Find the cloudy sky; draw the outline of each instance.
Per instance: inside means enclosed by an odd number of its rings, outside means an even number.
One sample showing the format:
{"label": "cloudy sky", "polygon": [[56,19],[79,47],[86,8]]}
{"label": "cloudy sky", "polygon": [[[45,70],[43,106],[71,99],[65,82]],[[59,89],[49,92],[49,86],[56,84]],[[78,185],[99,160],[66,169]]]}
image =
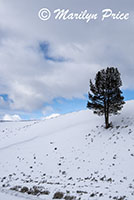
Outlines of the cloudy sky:
{"label": "cloudy sky", "polygon": [[[8,118],[27,119],[40,118],[55,113],[63,113],[70,112],[86,108],[87,98],[86,96],[89,88],[89,79],[94,77],[97,71],[103,68],[113,66],[117,67],[121,73],[123,84],[122,88],[126,100],[130,99],[134,99],[134,55],[134,2],[122,0],[105,0],[76,0],[25,0],[21,1],[15,0],[0,0],[0,118]],[[89,21],[87,24],[85,20],[55,20],[54,9],[69,9],[69,12],[79,13],[85,10],[89,13],[98,13],[98,19]],[[122,13],[129,13],[129,20],[114,20],[110,17],[101,22],[101,13],[103,9],[111,9],[116,15],[119,11]],[[50,20],[44,21],[39,18],[37,13],[43,8],[48,8],[51,12]]]}

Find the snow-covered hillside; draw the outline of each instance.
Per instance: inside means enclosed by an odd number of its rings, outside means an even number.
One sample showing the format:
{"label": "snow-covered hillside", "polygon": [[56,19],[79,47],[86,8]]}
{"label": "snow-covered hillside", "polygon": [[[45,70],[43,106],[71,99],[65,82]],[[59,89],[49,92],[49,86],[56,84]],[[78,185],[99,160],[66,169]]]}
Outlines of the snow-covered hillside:
{"label": "snow-covered hillside", "polygon": [[103,127],[104,123],[103,117],[99,117],[88,110],[62,115],[53,119],[38,121],[16,122],[1,122],[0,125],[0,200],[13,200],[38,199],[50,200],[54,198],[66,199],[67,200],[79,199],[84,200],[106,200],[110,199],[121,200],[130,200],[134,199],[134,116],[133,111],[134,101],[128,101],[125,105],[121,115],[111,117],[111,121],[113,122],[113,128],[107,130]]}

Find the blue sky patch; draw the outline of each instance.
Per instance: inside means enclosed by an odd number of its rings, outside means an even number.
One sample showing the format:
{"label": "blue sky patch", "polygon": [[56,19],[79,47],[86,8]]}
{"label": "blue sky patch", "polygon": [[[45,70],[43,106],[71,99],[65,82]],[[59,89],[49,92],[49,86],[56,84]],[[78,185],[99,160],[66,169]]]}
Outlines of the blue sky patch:
{"label": "blue sky patch", "polygon": [[45,59],[48,60],[55,62],[63,62],[67,61],[64,57],[60,56],[56,57],[54,57],[50,55],[49,54],[50,46],[48,42],[43,42],[39,44],[40,50],[43,54]]}

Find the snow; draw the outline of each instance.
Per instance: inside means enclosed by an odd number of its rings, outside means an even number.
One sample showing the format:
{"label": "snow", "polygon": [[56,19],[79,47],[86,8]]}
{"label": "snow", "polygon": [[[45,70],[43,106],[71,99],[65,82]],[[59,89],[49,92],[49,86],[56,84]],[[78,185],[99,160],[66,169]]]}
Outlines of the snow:
{"label": "snow", "polygon": [[[103,125],[104,121],[103,117],[95,116],[90,109],[58,116],[50,119],[38,121],[3,122],[1,122],[0,127],[0,200],[9,200],[41,199],[48,200],[53,199],[54,194],[59,191],[64,192],[64,197],[68,195],[82,200],[99,199],[106,200],[111,199],[124,200],[122,199],[133,200],[134,191],[134,174],[133,170],[134,166],[134,115],[132,111],[134,105],[134,101],[128,101],[125,105],[123,110],[120,115],[111,117],[111,121],[113,122],[113,128],[106,130]],[[41,191],[45,191],[45,193],[31,194],[24,193],[12,190],[16,186],[21,186],[16,190],[20,190],[26,186],[29,190],[37,187]]]}
{"label": "snow", "polygon": [[[20,200],[20,198],[19,197],[12,196],[8,194],[0,193],[0,198],[4,200],[10,200],[8,199],[13,200]],[[22,200],[26,200],[24,199],[22,199],[21,197]]]}
{"label": "snow", "polygon": [[44,119],[51,119],[57,117],[59,117],[61,115],[57,113],[54,113],[48,116],[43,118]]}
{"label": "snow", "polygon": [[18,192],[14,192],[10,190],[5,190],[7,189],[0,188],[0,199],[3,200],[42,200],[42,199],[36,196],[23,194]]}

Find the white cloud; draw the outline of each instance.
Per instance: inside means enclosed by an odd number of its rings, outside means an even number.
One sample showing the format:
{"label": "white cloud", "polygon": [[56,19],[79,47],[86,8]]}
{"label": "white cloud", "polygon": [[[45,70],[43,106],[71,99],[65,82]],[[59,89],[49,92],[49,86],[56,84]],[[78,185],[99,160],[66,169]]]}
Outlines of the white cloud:
{"label": "white cloud", "polygon": [[48,106],[44,107],[42,111],[43,115],[47,115],[53,112],[53,108],[51,106]]}
{"label": "white cloud", "polygon": [[18,115],[13,115],[5,114],[3,118],[4,121],[20,121],[21,119],[22,118]]}
{"label": "white cloud", "polygon": [[[134,47],[133,42],[134,28],[132,20],[126,22],[108,21],[104,22],[98,21],[88,23],[77,21],[73,21],[67,22],[50,20],[46,22],[42,22],[38,17],[38,12],[43,6],[47,7],[51,10],[58,8],[69,8],[74,11],[87,9],[90,11],[100,12],[105,7],[111,7],[115,10],[125,10],[131,13],[132,9],[129,3],[121,2],[109,2],[104,0],[100,2],[86,0],[82,1],[78,0],[77,4],[71,0],[63,1],[57,0],[55,3],[49,0],[45,0],[45,4],[40,0],[38,2],[35,0],[25,0],[21,1],[15,0],[1,0],[0,13],[0,32],[1,36],[0,41],[0,92],[5,94],[6,93],[12,101],[9,105],[11,109],[30,111],[38,109],[43,109],[45,102],[51,102],[54,98],[61,97],[67,98],[80,97],[82,98],[84,93],[87,93],[88,88],[89,78],[93,78],[97,70],[109,66],[117,66],[121,72],[124,85],[124,88],[134,88],[133,81],[134,68],[133,57]],[[49,56],[56,57],[60,56],[66,58],[68,61],[60,63],[49,61],[44,59],[43,55],[39,50],[39,43],[44,41],[50,42]]]}
{"label": "white cloud", "polygon": [[5,109],[9,108],[9,102],[4,100],[4,99],[1,95],[0,97],[0,109],[3,108],[1,109]]}

